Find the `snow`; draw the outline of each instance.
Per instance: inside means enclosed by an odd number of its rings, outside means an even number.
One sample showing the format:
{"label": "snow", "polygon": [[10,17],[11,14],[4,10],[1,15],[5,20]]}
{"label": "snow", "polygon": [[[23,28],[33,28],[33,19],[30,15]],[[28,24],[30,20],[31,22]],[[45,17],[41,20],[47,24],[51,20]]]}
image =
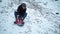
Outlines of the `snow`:
{"label": "snow", "polygon": [[[60,13],[59,10],[60,12],[60,0],[57,1],[53,0],[2,0],[2,2],[0,2],[0,34],[60,34],[60,18]],[[19,26],[15,24],[14,25],[15,18],[14,13],[17,9],[18,5],[20,5],[22,2],[27,4],[27,12],[26,10],[27,14],[27,15],[25,19],[24,20],[25,23],[24,26]],[[59,13],[58,15],[55,13]]]}

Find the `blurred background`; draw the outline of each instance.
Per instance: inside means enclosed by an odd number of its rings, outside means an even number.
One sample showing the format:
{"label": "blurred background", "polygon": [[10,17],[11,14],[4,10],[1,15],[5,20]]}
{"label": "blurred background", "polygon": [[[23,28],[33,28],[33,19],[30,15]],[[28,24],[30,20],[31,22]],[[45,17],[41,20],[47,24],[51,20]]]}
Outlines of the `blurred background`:
{"label": "blurred background", "polygon": [[[0,0],[0,34],[60,34],[60,0]],[[17,7],[22,3],[26,3],[27,7],[27,11],[25,12],[27,12],[27,16],[24,21],[25,22],[24,26],[21,27],[16,25],[15,23],[14,25],[15,18],[14,13],[17,9]]]}

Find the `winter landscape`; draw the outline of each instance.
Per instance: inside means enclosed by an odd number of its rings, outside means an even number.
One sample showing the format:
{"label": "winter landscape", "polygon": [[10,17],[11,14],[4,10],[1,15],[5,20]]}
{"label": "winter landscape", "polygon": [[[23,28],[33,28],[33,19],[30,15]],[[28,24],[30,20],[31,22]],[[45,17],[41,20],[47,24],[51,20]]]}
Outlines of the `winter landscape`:
{"label": "winter landscape", "polygon": [[[60,0],[0,0],[0,34],[60,34]],[[27,7],[27,12],[26,10],[27,14],[27,15],[25,19],[24,20],[25,23],[23,27],[22,25],[22,27],[15,24],[14,25],[15,18],[14,13],[17,9],[17,7],[22,3],[26,3]]]}

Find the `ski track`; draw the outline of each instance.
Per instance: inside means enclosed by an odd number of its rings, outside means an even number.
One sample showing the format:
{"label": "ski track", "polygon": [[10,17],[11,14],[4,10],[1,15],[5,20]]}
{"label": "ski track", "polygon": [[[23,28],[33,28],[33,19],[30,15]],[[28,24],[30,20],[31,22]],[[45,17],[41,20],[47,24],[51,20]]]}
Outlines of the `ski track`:
{"label": "ski track", "polygon": [[[27,0],[18,0],[20,1],[16,0],[2,0],[2,2],[0,2],[0,34],[60,34],[60,14],[55,14],[57,13],[55,12],[60,13],[59,10],[60,12],[60,4],[59,6],[60,2],[59,4],[60,0],[57,1],[53,0],[45,0],[47,1],[43,0],[37,0],[39,1],[35,0],[29,0],[31,1]],[[25,23],[23,27],[22,25],[22,27],[15,24],[14,23],[15,19],[14,14],[14,10],[15,12],[19,4],[23,3],[21,2],[25,2],[27,5],[27,12],[26,10],[27,14],[27,15],[25,19],[24,20]]]}

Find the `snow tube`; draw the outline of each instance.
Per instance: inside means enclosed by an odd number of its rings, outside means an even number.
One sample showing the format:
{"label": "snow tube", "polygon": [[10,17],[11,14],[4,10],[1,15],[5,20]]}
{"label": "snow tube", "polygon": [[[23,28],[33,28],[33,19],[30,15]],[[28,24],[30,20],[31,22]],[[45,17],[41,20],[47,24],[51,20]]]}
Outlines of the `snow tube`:
{"label": "snow tube", "polygon": [[16,24],[20,25],[24,24],[23,19],[21,18],[17,18]]}

